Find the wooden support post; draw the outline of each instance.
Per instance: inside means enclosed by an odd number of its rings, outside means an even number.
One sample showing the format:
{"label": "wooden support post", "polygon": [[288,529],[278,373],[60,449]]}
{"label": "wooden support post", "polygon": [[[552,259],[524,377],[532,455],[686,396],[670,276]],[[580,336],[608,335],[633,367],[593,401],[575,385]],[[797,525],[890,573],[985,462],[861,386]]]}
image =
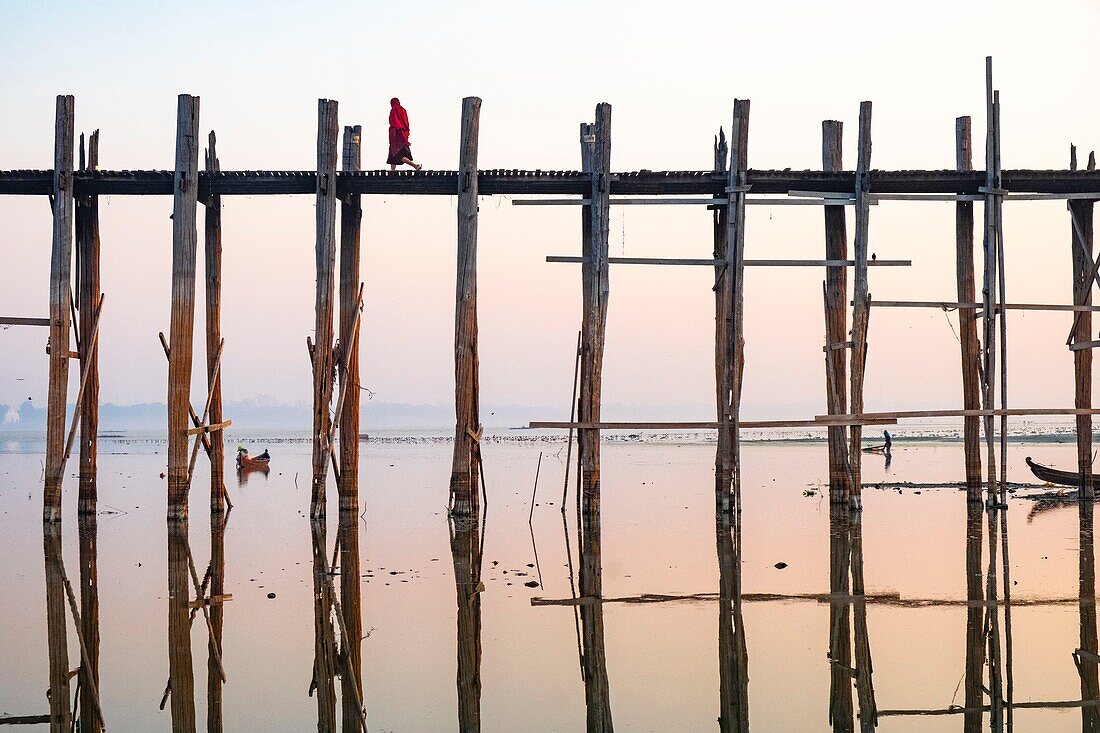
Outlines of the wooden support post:
{"label": "wooden support post", "polygon": [[52,199],[53,205],[53,221],[50,289],[50,328],[49,389],[48,393],[43,520],[55,523],[61,519],[61,492],[63,477],[61,473],[64,449],[71,318],[71,290],[70,279],[72,255],[74,206],[73,189],[74,101],[72,95],[58,95],[56,102],[54,164]]}
{"label": "wooden support post", "polygon": [[478,512],[477,470],[480,463],[480,440],[477,300],[477,238],[478,180],[477,163],[480,98],[468,97],[463,100],[459,160],[455,334],[455,394],[456,428],[450,485],[453,513],[457,516],[476,516]]}
{"label": "wooden support post", "polygon": [[[972,309],[959,309],[959,316],[963,401],[965,410],[977,410],[981,408],[979,344],[977,332],[977,312]],[[972,202],[961,201],[956,204],[956,262],[957,292],[959,302],[971,303],[975,301],[974,244],[974,207]],[[981,501],[981,479],[980,418],[973,416],[964,418],[964,444],[965,472],[969,501]],[[971,117],[964,116],[956,119],[956,147],[957,171],[972,171]]]}
{"label": "wooden support post", "polygon": [[[602,103],[596,106],[594,125],[581,127],[582,165],[591,176],[590,206],[585,207],[583,216],[584,230],[581,255],[589,261],[582,268],[583,309],[582,314],[582,359],[579,407],[579,422],[598,422],[600,418],[602,385],[602,371],[609,290],[608,241],[609,237],[611,122],[611,104]],[[579,460],[583,511],[588,515],[598,517],[600,506],[600,435],[598,429],[579,429],[578,434]]]}
{"label": "wooden support post", "polygon": [[187,430],[189,415],[193,346],[197,242],[196,216],[197,212],[199,98],[182,93],[178,98],[175,168],[173,187],[173,254],[169,368],[168,377],[168,518],[185,519],[188,514],[188,443]]}
{"label": "wooden support post", "polygon": [[[996,366],[994,304],[996,293],[996,255],[997,249],[996,194],[986,193],[983,211],[983,318],[983,408],[990,412],[994,407],[994,371]],[[985,147],[986,191],[996,191],[998,186],[994,148],[995,144],[992,77],[992,58],[986,57],[986,142]],[[984,425],[987,453],[987,501],[994,502],[996,498],[996,457],[994,439],[994,419],[991,413],[985,417]]]}
{"label": "wooden support post", "polygon": [[[715,263],[715,365],[716,417],[721,422],[727,398],[727,390],[725,381],[728,328],[728,306],[723,286],[729,234],[729,205],[713,207],[713,231],[714,243],[713,256]],[[717,434],[717,442],[715,460],[715,492],[717,509],[727,505],[731,482],[730,473],[730,431],[720,429]],[[715,139],[715,172],[728,174],[728,146],[724,132],[720,127],[719,134]],[[716,195],[715,200],[725,197]]]}
{"label": "wooden support post", "polygon": [[[361,194],[347,194],[341,204],[340,245],[340,276],[339,287],[340,309],[340,360],[343,365],[340,375],[343,400],[339,422],[340,468],[338,487],[340,512],[358,509],[359,422],[360,401],[359,377],[360,289],[360,232],[362,216]],[[359,171],[361,164],[361,125],[343,127],[342,171],[350,173]]]}
{"label": "wooden support post", "polygon": [[[827,344],[844,342],[847,338],[847,273],[844,267],[827,267],[824,285],[825,334]],[[851,475],[848,456],[847,431],[842,425],[828,428],[830,500],[834,502],[848,502],[851,493],[850,483]],[[844,350],[826,350],[825,357],[828,415],[838,415],[847,413],[847,359]],[[825,224],[825,257],[830,260],[848,260],[845,208],[836,206],[823,207]],[[827,120],[822,122],[822,162],[824,171],[843,171],[843,122]]]}
{"label": "wooden support post", "polygon": [[[1074,305],[1087,305],[1090,301],[1092,284],[1093,222],[1094,203],[1089,200],[1075,200],[1067,203],[1071,216],[1071,253],[1073,300]],[[1078,469],[1081,480],[1079,495],[1082,501],[1091,503],[1096,495],[1092,480],[1092,415],[1077,415],[1076,420],[1076,436],[1078,459]],[[1091,408],[1092,366],[1092,349],[1087,349],[1074,350],[1075,408]],[[1088,341],[1091,337],[1092,313],[1087,311],[1080,311],[1075,314],[1074,342]],[[1076,156],[1071,153],[1071,169],[1076,169]]]}
{"label": "wooden support post", "polygon": [[320,99],[318,103],[316,210],[316,322],[312,357],[313,371],[313,464],[311,516],[316,519],[325,516],[325,494],[331,418],[329,412],[334,380],[333,326],[335,277],[335,243],[337,184],[336,176],[338,133],[338,105],[335,100]]}
{"label": "wooden support post", "polygon": [[[215,424],[223,422],[222,394],[219,361],[222,347],[221,326],[221,315],[222,207],[220,195],[211,194],[205,201],[205,232],[204,247],[206,282],[206,343],[208,388],[210,393],[209,402],[209,422]],[[214,431],[206,436],[209,446],[208,455],[210,462],[210,507],[212,513],[219,514],[225,511],[226,491],[224,480],[224,437],[222,431]],[[220,172],[220,162],[217,155],[215,133],[211,131],[208,137],[208,146],[205,157],[205,168],[207,172]]]}
{"label": "wooden support post", "polygon": [[[863,410],[863,388],[868,346],[867,342],[870,296],[867,277],[868,255],[869,199],[868,195],[871,151],[871,102],[865,100],[860,106],[855,193],[856,198],[855,213],[854,254],[855,264],[853,282],[851,381],[851,411],[860,414]],[[849,461],[851,469],[851,503],[856,508],[861,508],[861,467],[862,425],[853,425],[850,429]]]}
{"label": "wooden support post", "polygon": [[[88,195],[76,202],[75,221],[77,261],[77,307],[79,315],[79,333],[85,335],[79,345],[82,371],[87,372],[86,387],[80,403],[75,408],[80,414],[79,502],[78,509],[80,514],[95,514],[97,495],[96,480],[99,386],[98,365],[98,342],[87,337],[94,328],[93,321],[99,304],[100,288],[100,245],[98,215],[98,196]],[[89,135],[86,153],[82,134],[80,154],[82,171],[95,171],[98,167],[98,148],[99,130]]]}
{"label": "wooden support post", "polygon": [[717,286],[722,295],[725,319],[725,339],[720,389],[719,432],[726,434],[723,443],[726,449],[721,461],[721,482],[716,495],[716,511],[725,512],[739,506],[740,486],[739,411],[744,362],[743,305],[744,250],[745,240],[745,190],[747,186],[747,149],[750,103],[746,100],[735,100],[731,130],[731,148],[728,181],[727,226],[725,260],[723,273]]}

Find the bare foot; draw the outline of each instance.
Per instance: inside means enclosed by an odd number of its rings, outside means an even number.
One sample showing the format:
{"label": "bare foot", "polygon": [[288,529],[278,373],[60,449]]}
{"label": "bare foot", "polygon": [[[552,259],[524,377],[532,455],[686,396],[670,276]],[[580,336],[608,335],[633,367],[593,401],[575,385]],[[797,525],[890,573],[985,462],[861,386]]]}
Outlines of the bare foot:
{"label": "bare foot", "polygon": [[421,164],[415,163],[413,164],[415,171],[419,171],[421,170],[423,166]]}

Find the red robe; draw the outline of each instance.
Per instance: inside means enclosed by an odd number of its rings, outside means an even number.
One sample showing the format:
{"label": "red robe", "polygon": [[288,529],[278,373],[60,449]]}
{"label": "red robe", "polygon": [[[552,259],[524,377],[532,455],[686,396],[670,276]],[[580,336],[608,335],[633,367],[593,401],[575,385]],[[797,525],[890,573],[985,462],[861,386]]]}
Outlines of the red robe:
{"label": "red robe", "polygon": [[391,98],[391,111],[389,117],[389,150],[387,164],[401,164],[401,158],[405,157],[412,159],[411,151],[409,147],[409,122],[407,112],[400,104],[398,98]]}

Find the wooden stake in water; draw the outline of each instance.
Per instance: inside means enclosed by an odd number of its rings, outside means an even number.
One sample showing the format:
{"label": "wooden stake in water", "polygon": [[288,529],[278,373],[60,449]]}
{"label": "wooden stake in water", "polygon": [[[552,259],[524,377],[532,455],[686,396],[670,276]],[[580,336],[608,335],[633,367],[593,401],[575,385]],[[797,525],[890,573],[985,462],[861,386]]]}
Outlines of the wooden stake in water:
{"label": "wooden stake in water", "polygon": [[[77,262],[77,306],[79,315],[80,333],[85,335],[79,345],[81,368],[87,374],[85,391],[76,408],[80,413],[79,505],[79,514],[95,514],[97,495],[96,485],[99,387],[98,364],[98,342],[90,342],[87,335],[93,330],[94,312],[99,305],[100,289],[100,245],[97,196],[90,195],[79,198],[75,214]],[[81,171],[97,171],[99,133],[97,129],[89,136],[86,156],[83,134],[81,138]],[[82,725],[95,725],[94,721],[88,720]]]}
{"label": "wooden stake in water", "polygon": [[[968,308],[958,310],[964,410],[977,410],[981,408],[980,389],[980,349],[977,332],[977,312]],[[972,202],[962,201],[956,203],[956,271],[958,301],[970,303],[975,301],[974,246],[974,206]],[[980,418],[974,416],[964,418],[964,441],[965,473],[968,490],[968,501],[980,501],[981,489]],[[956,119],[956,148],[957,168],[960,172],[972,170],[971,117],[964,116]]]}
{"label": "wooden stake in water", "polygon": [[[1091,300],[1093,257],[1093,223],[1094,203],[1090,200],[1075,200],[1067,203],[1071,219],[1071,253],[1073,300],[1074,305],[1089,305]],[[1092,478],[1092,415],[1078,415],[1076,419],[1076,437],[1078,460],[1078,469],[1081,479],[1079,495],[1082,501],[1091,502],[1095,496]],[[1073,351],[1075,382],[1075,408],[1091,408],[1092,366],[1092,349],[1079,349]],[[1089,341],[1091,337],[1092,313],[1087,311],[1075,312],[1073,342]],[[1071,153],[1071,169],[1076,169],[1076,156]]]}
{"label": "wooden stake in water", "polygon": [[[340,309],[340,362],[344,365],[340,375],[343,404],[339,418],[340,474],[338,485],[340,511],[358,510],[359,419],[360,403],[359,373],[360,267],[360,232],[362,217],[361,195],[357,194],[344,194],[340,208],[340,264],[339,287]],[[342,170],[346,173],[359,172],[361,164],[361,126],[344,126],[343,135]]]}
{"label": "wooden stake in water", "polygon": [[[209,422],[215,424],[223,422],[220,359],[223,343],[221,335],[221,278],[222,244],[221,220],[222,208],[220,195],[209,194],[205,200],[204,247],[206,286],[206,353],[209,400]],[[215,431],[208,434],[210,468],[210,505],[212,513],[219,514],[225,511],[227,493],[224,480],[224,436],[222,431]],[[208,137],[208,146],[205,157],[205,170],[209,173],[220,171],[220,163],[217,156],[215,132],[211,131]]]}

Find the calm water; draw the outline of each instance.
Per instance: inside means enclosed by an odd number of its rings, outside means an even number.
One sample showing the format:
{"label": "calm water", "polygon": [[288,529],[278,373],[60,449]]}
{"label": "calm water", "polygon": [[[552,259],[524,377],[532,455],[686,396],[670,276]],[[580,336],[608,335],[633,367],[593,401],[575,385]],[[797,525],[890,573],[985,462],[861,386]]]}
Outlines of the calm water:
{"label": "calm water", "polygon": [[[229,486],[235,506],[223,528],[209,523],[206,470],[199,462],[187,531],[166,530],[163,443],[104,440],[100,456],[100,510],[94,530],[75,518],[75,480],[66,486],[64,523],[57,534],[42,535],[40,451],[34,444],[0,443],[0,652],[0,716],[48,714],[50,677],[47,588],[65,625],[69,670],[79,667],[80,651],[59,578],[64,571],[80,600],[93,551],[97,571],[100,696],[109,731],[189,730],[220,714],[225,730],[304,731],[343,719],[355,729],[355,650],[361,655],[362,699],[369,731],[459,730],[478,720],[485,731],[575,731],[602,720],[622,731],[751,730],[769,731],[857,730],[874,719],[882,731],[982,730],[990,726],[990,672],[1016,705],[1003,722],[1017,730],[1076,730],[1095,723],[1094,710],[1071,702],[1097,697],[1095,658],[1074,650],[1097,651],[1091,515],[1073,504],[1036,513],[1019,490],[1007,514],[1011,611],[986,614],[989,581],[1004,601],[1002,513],[970,512],[958,488],[866,489],[861,516],[833,512],[819,486],[826,477],[826,448],[819,444],[749,444],[744,453],[741,528],[716,523],[713,510],[713,446],[670,440],[604,447],[602,526],[577,528],[570,497],[566,528],[560,510],[564,462],[562,443],[486,443],[488,508],[481,524],[452,527],[446,513],[450,445],[428,440],[367,441],[361,448],[361,516],[341,523],[332,500],[327,527],[308,521],[310,445],[273,439],[251,442],[255,452],[272,449],[272,471]],[[898,442],[888,471],[881,456],[865,456],[865,481],[957,482],[963,455],[960,444]],[[1010,445],[1010,479],[1031,481],[1023,456],[1072,469],[1075,447],[1054,442]],[[195,591],[187,557],[209,592],[233,596],[188,620]],[[219,684],[207,629],[217,627],[226,682]],[[953,704],[973,712],[904,717],[896,711],[946,710]],[[543,453],[533,523],[527,521],[539,452]],[[172,669],[179,681],[160,710]],[[996,555],[990,576],[990,526]],[[1023,707],[1054,701],[1069,707]]]}

